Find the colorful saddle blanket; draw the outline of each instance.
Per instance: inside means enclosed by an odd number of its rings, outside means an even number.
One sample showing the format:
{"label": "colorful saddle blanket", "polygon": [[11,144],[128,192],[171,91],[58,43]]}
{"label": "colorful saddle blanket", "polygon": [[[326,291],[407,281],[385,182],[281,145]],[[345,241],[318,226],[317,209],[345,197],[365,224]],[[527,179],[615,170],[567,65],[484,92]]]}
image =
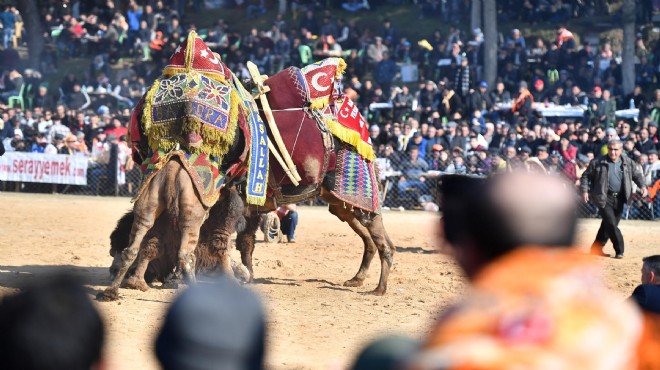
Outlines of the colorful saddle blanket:
{"label": "colorful saddle blanket", "polygon": [[[291,67],[272,76],[265,81],[271,92],[266,94],[284,143],[302,179],[301,186],[291,191],[310,189],[309,185],[317,185],[322,182],[327,173],[335,171],[335,182],[329,185],[334,195],[349,204],[373,213],[379,213],[378,189],[372,161],[376,157],[368,136],[368,126],[357,108],[349,98],[343,98],[339,88],[339,79],[345,68],[345,62],[339,58],[329,58],[300,69]],[[272,184],[285,190],[291,183],[283,169],[275,160],[271,159]],[[334,143],[340,143],[340,148],[334,148]],[[337,140],[332,140],[333,135]]]}
{"label": "colorful saddle blanket", "polygon": [[351,205],[373,213],[380,213],[380,208],[378,182],[374,166],[374,162],[366,160],[362,155],[358,153],[354,147],[343,142],[338,144],[334,180],[334,186],[330,192],[341,200]]}
{"label": "colorful saddle blanket", "polygon": [[182,164],[187,173],[189,174],[200,199],[202,203],[205,207],[210,207],[214,205],[219,197],[221,187],[224,182],[224,176],[219,170],[219,163],[218,158],[205,153],[192,153],[177,149],[169,151],[161,150],[149,154],[141,166],[143,174],[143,179],[141,187],[135,198],[139,197],[142,189],[146,189],[156,173],[169,161],[176,157]]}
{"label": "colorful saddle blanket", "polygon": [[153,150],[163,149],[167,150],[173,148],[178,144],[192,152],[201,152],[220,157],[224,156],[233,142],[238,114],[238,106],[239,100],[236,94],[230,86],[194,71],[182,74],[176,74],[168,78],[157,80],[147,94],[144,105],[143,120],[143,128],[149,142],[149,147]]}
{"label": "colorful saddle blanket", "polygon": [[[144,177],[142,186],[143,190],[159,169],[173,157],[178,157],[191,178],[204,205],[208,207],[212,206],[218,198],[224,175],[220,168],[223,159],[236,144],[238,127],[252,136],[245,138],[249,143],[252,139],[252,153],[260,149],[261,156],[250,155],[249,170],[254,176],[248,180],[248,187],[253,190],[248,197],[248,203],[263,204],[265,200],[268,162],[260,159],[267,156],[267,143],[264,125],[253,118],[258,115],[249,103],[251,98],[216,54],[212,52],[195,32],[191,31],[186,39],[176,49],[164,70],[161,78],[156,80],[138,105],[131,118],[131,141],[133,145],[133,156],[142,167]],[[232,161],[243,161],[245,153],[238,158],[232,157]]]}

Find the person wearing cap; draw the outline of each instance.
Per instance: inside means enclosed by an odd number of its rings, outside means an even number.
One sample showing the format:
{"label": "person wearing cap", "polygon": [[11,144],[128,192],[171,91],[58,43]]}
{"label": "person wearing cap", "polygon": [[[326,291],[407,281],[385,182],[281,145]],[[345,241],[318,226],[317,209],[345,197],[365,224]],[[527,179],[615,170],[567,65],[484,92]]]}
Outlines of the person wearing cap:
{"label": "person wearing cap", "polygon": [[646,154],[648,158],[648,162],[646,166],[643,170],[645,175],[646,181],[647,186],[652,186],[654,182],[660,179],[660,163],[658,151],[654,148],[647,151]]}
{"label": "person wearing cap", "polygon": [[263,304],[256,294],[237,284],[229,278],[224,276],[215,278],[204,284],[196,284],[185,290],[169,307],[163,324],[157,335],[154,348],[156,356],[163,370],[182,370],[186,369],[207,370],[259,370],[264,368],[266,322]]}
{"label": "person wearing cap", "polygon": [[422,158],[426,158],[427,154],[426,148],[427,148],[426,138],[424,138],[422,134],[418,131],[413,133],[412,138],[408,141],[405,152],[409,154],[413,147],[417,147],[419,151],[419,156]]}
{"label": "person wearing cap", "polygon": [[519,172],[493,176],[485,180],[463,176],[444,176],[440,189],[444,213],[439,226],[440,243],[448,248],[472,287],[459,301],[444,310],[423,342],[421,351],[410,360],[408,370],[435,369],[605,369],[628,369],[633,362],[658,363],[657,353],[638,354],[637,349],[656,344],[642,339],[643,316],[632,302],[619,300],[607,287],[603,278],[600,263],[578,252],[575,243],[577,220],[573,189],[557,178]]}
{"label": "person wearing cap", "polygon": [[536,158],[538,158],[539,162],[545,166],[550,163],[550,158],[547,146],[543,145],[541,145],[537,147],[536,152]]}
{"label": "person wearing cap", "polygon": [[533,88],[531,92],[534,99],[534,102],[542,102],[546,101],[547,98],[548,100],[548,92],[545,86],[543,79],[539,78],[534,81]]}
{"label": "person wearing cap", "polygon": [[629,203],[633,194],[633,182],[640,188],[642,197],[646,197],[647,189],[643,175],[639,167],[629,157],[622,155],[623,145],[620,140],[615,139],[608,142],[608,154],[592,161],[582,176],[580,183],[584,204],[591,200],[598,208],[602,219],[600,227],[591,248],[591,254],[603,256],[610,256],[602,251],[608,240],[611,240],[615,251],[615,258],[623,258],[625,249],[623,236],[618,226],[623,210],[624,203]]}

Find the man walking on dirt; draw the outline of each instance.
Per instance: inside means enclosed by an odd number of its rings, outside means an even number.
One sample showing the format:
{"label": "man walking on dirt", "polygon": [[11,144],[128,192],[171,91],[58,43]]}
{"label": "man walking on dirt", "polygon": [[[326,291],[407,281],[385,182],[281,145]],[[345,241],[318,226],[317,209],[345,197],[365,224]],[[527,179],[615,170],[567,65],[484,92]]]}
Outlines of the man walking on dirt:
{"label": "man walking on dirt", "polygon": [[618,226],[623,212],[623,206],[630,201],[633,193],[633,181],[641,190],[642,197],[646,197],[647,189],[642,172],[629,157],[622,155],[623,146],[620,140],[616,139],[608,142],[608,154],[591,162],[580,180],[583,201],[587,203],[590,199],[598,207],[602,220],[600,227],[591,248],[591,254],[609,257],[609,254],[605,254],[602,249],[608,240],[612,241],[615,252],[615,258],[619,259],[624,257],[624,242],[622,234]]}

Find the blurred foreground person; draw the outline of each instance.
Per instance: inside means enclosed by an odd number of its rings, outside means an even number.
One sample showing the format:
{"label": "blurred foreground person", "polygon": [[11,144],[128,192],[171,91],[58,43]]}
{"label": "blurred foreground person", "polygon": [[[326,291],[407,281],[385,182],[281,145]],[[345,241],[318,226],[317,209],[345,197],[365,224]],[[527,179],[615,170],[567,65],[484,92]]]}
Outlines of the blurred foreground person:
{"label": "blurred foreground person", "polygon": [[206,283],[202,282],[189,288],[180,295],[169,309],[163,326],[156,340],[156,355],[163,369],[168,370],[263,370],[265,330],[265,322],[262,304],[256,295],[229,278],[223,276]]}
{"label": "blurred foreground person", "polygon": [[552,177],[521,173],[510,173],[483,180],[459,176],[443,177],[441,190],[444,208],[442,235],[472,285],[472,290],[465,299],[449,308],[439,320],[420,353],[411,362],[411,369],[631,369],[638,368],[638,351],[644,326],[642,314],[631,302],[621,300],[605,289],[596,260],[572,248],[576,226],[575,197],[571,187]]}
{"label": "blurred foreground person", "polygon": [[18,294],[5,297],[0,303],[0,368],[7,370],[87,370],[94,369],[99,370],[105,368],[102,358],[102,350],[104,339],[104,325],[98,312],[85,291],[73,278],[65,276],[54,276],[28,287]]}
{"label": "blurred foreground person", "polygon": [[632,294],[631,298],[644,310],[651,313],[660,314],[660,255],[654,255],[643,258],[643,265],[641,271],[641,280],[642,284],[636,287]]}

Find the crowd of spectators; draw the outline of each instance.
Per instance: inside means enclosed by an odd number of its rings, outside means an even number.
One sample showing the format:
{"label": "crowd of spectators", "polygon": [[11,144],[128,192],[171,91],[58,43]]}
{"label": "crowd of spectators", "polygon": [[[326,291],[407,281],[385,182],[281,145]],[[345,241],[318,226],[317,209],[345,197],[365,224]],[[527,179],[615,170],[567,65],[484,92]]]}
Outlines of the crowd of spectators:
{"label": "crowd of spectators", "polygon": [[[636,42],[636,87],[630,95],[622,92],[621,56],[607,40],[592,40],[576,34],[562,24],[571,18],[594,15],[598,2],[580,1],[525,2],[523,7],[507,6],[508,2],[498,2],[501,18],[524,26],[546,19],[557,24],[555,39],[527,36],[518,29],[503,29],[498,40],[498,79],[491,87],[483,79],[483,32],[477,28],[466,33],[461,26],[468,23],[469,1],[415,1],[421,17],[448,21],[448,32],[438,29],[421,39],[411,39],[397,19],[386,19],[375,29],[366,27],[359,21],[344,19],[342,10],[369,12],[381,2],[349,1],[329,9],[314,2],[298,1],[291,3],[292,16],[277,15],[266,28],[253,27],[246,35],[238,32],[234,21],[220,19],[209,28],[199,28],[185,12],[200,12],[204,4],[196,1],[187,9],[184,1],[131,1],[121,10],[112,2],[63,1],[41,9],[46,46],[39,69],[22,69],[11,33],[23,26],[16,8],[9,6],[0,14],[4,29],[0,94],[3,145],[9,150],[88,155],[92,168],[107,161],[109,148],[118,147],[121,173],[130,165],[125,136],[131,109],[158,75],[185,33],[194,29],[239,77],[249,77],[245,62],[250,59],[267,75],[290,65],[300,66],[330,56],[343,56],[348,65],[343,88],[354,99],[371,125],[371,138],[386,174],[390,173],[391,202],[409,198],[406,207],[420,206],[420,193],[427,196],[432,187],[426,180],[430,171],[484,175],[523,167],[566,177],[574,183],[591,159],[605,153],[608,129],[624,141],[627,154],[643,168],[651,189],[657,182],[660,109],[660,91],[653,91],[660,79],[660,46],[646,47],[647,39],[639,32]],[[89,59],[89,69],[67,76],[56,86],[43,77],[71,58]],[[581,117],[544,117],[541,107],[568,105],[579,107],[585,112]],[[264,17],[268,10],[264,2],[243,4],[246,18]],[[637,109],[634,119],[617,116],[617,110]],[[638,22],[649,22],[651,12],[638,12]],[[411,68],[417,71],[415,79],[402,78]],[[653,191],[652,198],[640,201],[640,205],[657,200]],[[637,10],[650,6],[643,0]]]}

